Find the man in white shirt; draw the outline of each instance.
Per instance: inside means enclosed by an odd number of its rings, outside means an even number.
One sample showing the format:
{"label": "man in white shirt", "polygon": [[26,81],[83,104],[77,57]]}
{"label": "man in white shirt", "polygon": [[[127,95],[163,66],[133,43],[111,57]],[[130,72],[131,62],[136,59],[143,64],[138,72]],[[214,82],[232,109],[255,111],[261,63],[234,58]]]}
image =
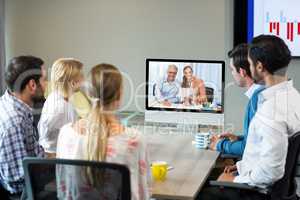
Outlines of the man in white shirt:
{"label": "man in white shirt", "polygon": [[[299,93],[293,86],[293,82],[287,78],[286,74],[288,65],[291,59],[291,54],[287,46],[282,39],[275,36],[267,35],[262,35],[253,39],[249,51],[248,58],[250,65],[251,74],[256,83],[264,84],[266,88],[259,96],[257,113],[252,120],[249,129],[249,133],[242,161],[236,162],[236,165],[226,167],[223,174],[217,180],[232,182],[249,184],[263,189],[274,184],[278,180],[283,177],[284,173],[288,146],[288,137],[300,130],[300,97]],[[264,199],[264,195],[258,193],[246,191],[242,192],[232,189],[227,189],[221,190],[217,188],[207,188],[200,194],[201,198],[206,200],[213,199]]]}
{"label": "man in white shirt", "polygon": [[178,95],[180,86],[179,82],[176,79],[178,69],[176,65],[169,65],[168,68],[167,73],[167,77],[165,77],[157,82],[155,88],[155,97],[157,101],[161,103],[165,106],[171,106],[171,104],[176,103],[178,103],[180,99],[179,99]]}

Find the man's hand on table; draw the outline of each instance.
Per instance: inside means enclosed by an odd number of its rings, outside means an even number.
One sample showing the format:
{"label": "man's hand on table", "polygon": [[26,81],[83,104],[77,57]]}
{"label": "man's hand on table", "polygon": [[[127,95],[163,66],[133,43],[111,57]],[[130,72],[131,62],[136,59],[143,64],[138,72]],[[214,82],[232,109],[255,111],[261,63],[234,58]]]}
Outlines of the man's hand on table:
{"label": "man's hand on table", "polygon": [[223,173],[219,176],[218,181],[230,182],[234,182],[233,181],[235,177],[236,171],[237,173],[237,169],[236,165],[232,165],[230,166],[226,166]]}
{"label": "man's hand on table", "polygon": [[213,135],[210,140],[210,142],[209,149],[214,150],[216,150],[216,147],[219,141],[221,140],[219,136],[217,135]]}
{"label": "man's hand on table", "polygon": [[224,132],[226,133],[222,133],[220,136],[220,138],[225,138],[230,140],[231,142],[236,141],[238,140],[238,136],[236,136],[236,135],[229,132]]}
{"label": "man's hand on table", "polygon": [[224,133],[223,133],[219,135],[214,135],[211,137],[209,149],[214,150],[216,150],[216,147],[218,143],[219,142],[223,139],[225,138],[230,140],[231,142],[236,141],[238,140],[238,136],[235,135],[231,133],[227,132],[226,132]]}

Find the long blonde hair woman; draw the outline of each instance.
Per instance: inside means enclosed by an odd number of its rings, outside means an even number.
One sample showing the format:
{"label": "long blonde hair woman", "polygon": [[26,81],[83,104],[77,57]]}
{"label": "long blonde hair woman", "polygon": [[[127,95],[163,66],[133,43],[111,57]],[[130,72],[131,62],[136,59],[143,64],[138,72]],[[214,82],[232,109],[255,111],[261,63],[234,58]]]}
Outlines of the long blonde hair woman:
{"label": "long blonde hair woman", "polygon": [[48,154],[49,158],[55,156],[56,150],[57,141],[59,130],[62,126],[68,123],[73,122],[77,120],[77,115],[75,110],[73,106],[69,103],[69,99],[72,94],[79,90],[80,87],[83,80],[83,75],[82,71],[83,65],[80,61],[72,58],[61,58],[54,62],[51,71],[51,81],[52,91],[47,98],[43,108],[40,120],[38,126],[40,137],[40,143]]}
{"label": "long blonde hair woman", "polygon": [[[82,159],[94,161],[99,161],[119,163],[124,164],[129,167],[131,174],[131,181],[132,199],[141,200],[150,198],[149,190],[151,177],[149,169],[150,165],[148,161],[147,147],[139,132],[135,129],[125,127],[121,125],[115,113],[119,108],[122,97],[123,85],[122,76],[120,72],[115,66],[108,64],[100,64],[92,68],[91,73],[91,87],[89,90],[89,94],[93,102],[93,107],[92,111],[87,118],[79,120],[75,123],[66,125],[62,128],[59,134],[57,156],[58,158],[77,159]],[[69,198],[69,195],[75,193],[82,197],[88,195],[90,199],[95,196],[100,197],[104,192],[106,196],[115,195],[114,192],[104,191],[96,191],[100,189],[97,176],[91,170],[84,174],[88,175],[80,181],[70,180],[69,176],[64,172],[60,172],[62,181],[58,189],[59,196],[63,198]],[[80,189],[86,187],[87,184],[97,189],[92,192],[87,193]],[[66,188],[66,191],[62,191],[61,188]],[[71,195],[71,199],[76,198]]]}

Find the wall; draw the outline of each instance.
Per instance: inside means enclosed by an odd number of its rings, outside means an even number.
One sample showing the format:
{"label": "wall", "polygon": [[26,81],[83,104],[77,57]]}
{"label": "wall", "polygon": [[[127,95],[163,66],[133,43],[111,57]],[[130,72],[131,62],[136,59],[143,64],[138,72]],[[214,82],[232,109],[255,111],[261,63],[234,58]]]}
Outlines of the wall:
{"label": "wall", "polygon": [[4,10],[5,5],[5,1],[4,0],[0,0],[0,92],[2,93],[4,89],[4,77],[5,59],[5,33],[4,29],[5,25],[5,8]]}
{"label": "wall", "polygon": [[[86,72],[94,65],[101,62],[108,62],[116,65],[131,78],[134,89],[129,92],[130,84],[127,80],[124,102],[129,103],[128,110],[135,110],[139,108],[144,109],[144,98],[138,98],[137,104],[133,101],[129,102],[130,97],[137,97],[136,93],[144,95],[144,87],[140,86],[145,82],[145,58],[175,58],[198,59],[215,59],[222,60],[226,59],[226,52],[232,48],[233,22],[233,0],[190,0],[186,1],[178,0],[112,0],[108,1],[100,0],[6,0],[6,51],[7,59],[19,54],[30,54],[42,57],[46,62],[46,66],[51,66],[54,60],[60,57],[74,57],[84,61]],[[231,129],[233,125],[235,130],[240,130],[242,126],[242,120],[246,99],[242,94],[243,91],[232,84],[232,77],[227,67],[226,70],[225,119],[227,129]],[[295,77],[299,61],[294,61],[291,68],[291,74]],[[300,81],[295,82],[300,87]]]}

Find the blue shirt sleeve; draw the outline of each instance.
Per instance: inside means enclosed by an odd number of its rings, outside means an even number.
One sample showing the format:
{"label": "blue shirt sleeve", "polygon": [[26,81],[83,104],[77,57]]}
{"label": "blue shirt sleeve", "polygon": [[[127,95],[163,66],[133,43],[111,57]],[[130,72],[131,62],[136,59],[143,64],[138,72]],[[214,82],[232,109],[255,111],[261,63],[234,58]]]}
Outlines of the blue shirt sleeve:
{"label": "blue shirt sleeve", "polygon": [[245,146],[246,142],[246,138],[244,137],[240,137],[242,138],[236,141],[231,142],[230,140],[226,139],[224,139],[218,142],[217,145],[217,151],[218,151],[224,154],[231,154],[235,155],[242,156]]}
{"label": "blue shirt sleeve", "polygon": [[232,142],[230,140],[226,139],[221,140],[217,145],[217,151],[218,151],[225,154],[231,154],[235,155],[242,156],[246,145],[246,142],[248,134],[249,125],[257,110],[257,106],[258,98],[259,93],[265,89],[261,87],[254,92],[251,98],[248,103],[245,114],[244,118],[244,122],[243,135],[238,137],[240,138],[236,141]]}

